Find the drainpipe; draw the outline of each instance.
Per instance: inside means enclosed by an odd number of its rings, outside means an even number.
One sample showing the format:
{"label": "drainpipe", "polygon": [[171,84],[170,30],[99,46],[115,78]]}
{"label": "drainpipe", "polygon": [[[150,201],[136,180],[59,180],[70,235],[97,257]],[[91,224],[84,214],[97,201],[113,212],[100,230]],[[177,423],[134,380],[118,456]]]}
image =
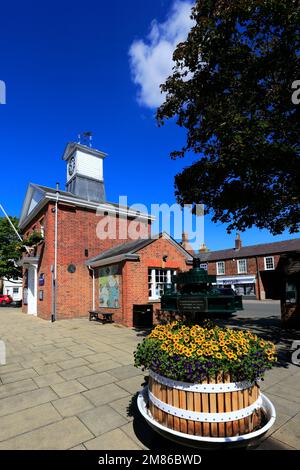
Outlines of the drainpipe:
{"label": "drainpipe", "polygon": [[90,266],[88,266],[88,268],[91,272],[92,270],[92,308],[94,312],[95,310],[95,269]]}
{"label": "drainpipe", "polygon": [[257,282],[258,288],[258,300],[261,300],[261,295],[260,278],[260,274],[258,265],[258,261],[257,256],[255,257],[256,263],[256,271],[258,283]]}
{"label": "drainpipe", "polygon": [[59,190],[59,183],[56,183],[56,195],[55,210],[54,208],[55,214],[55,224],[54,247],[54,256],[53,279],[53,303],[51,319],[52,322],[56,321],[57,317],[57,275],[58,253],[58,214]]}

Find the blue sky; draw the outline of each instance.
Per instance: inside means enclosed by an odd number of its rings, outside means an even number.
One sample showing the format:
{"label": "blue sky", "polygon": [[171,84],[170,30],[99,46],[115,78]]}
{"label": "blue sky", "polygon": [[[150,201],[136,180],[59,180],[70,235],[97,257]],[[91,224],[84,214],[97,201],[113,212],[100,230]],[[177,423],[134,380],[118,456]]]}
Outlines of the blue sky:
{"label": "blue sky", "polygon": [[[110,202],[118,201],[119,195],[127,195],[129,204],[174,203],[174,175],[191,162],[193,157],[173,162],[169,157],[169,152],[180,147],[184,140],[184,133],[172,123],[158,129],[154,117],[155,107],[160,99],[156,85],[172,65],[169,59],[170,49],[189,27],[188,1],[160,0],[116,0],[110,3],[102,0],[71,1],[67,0],[3,2],[1,6],[0,55],[0,80],[5,80],[7,91],[7,105],[0,105],[0,141],[1,171],[0,201],[11,215],[19,215],[28,183],[33,182],[53,187],[58,180],[64,188],[65,180],[65,163],[60,159],[66,143],[75,140],[79,132],[93,130],[94,146],[110,155],[105,161],[104,172],[107,197]],[[235,234],[227,235],[225,225],[211,223],[208,217],[205,221],[205,241],[211,250],[232,246]],[[242,234],[243,244],[252,244],[294,238],[286,233],[275,238],[266,231],[252,229]]]}

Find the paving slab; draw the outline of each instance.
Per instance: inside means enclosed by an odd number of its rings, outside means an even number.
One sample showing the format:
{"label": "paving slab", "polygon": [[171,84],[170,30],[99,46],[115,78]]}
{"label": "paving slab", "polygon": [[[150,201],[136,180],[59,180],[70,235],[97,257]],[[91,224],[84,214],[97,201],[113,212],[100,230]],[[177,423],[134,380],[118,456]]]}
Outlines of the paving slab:
{"label": "paving slab", "polygon": [[[130,422],[120,428],[130,439],[134,441],[137,446],[144,450],[148,450],[149,448],[144,443],[144,442],[137,437],[133,422]],[[147,424],[145,428],[147,433],[149,433],[150,428],[147,427]],[[155,433],[155,431],[152,432]]]}
{"label": "paving slab", "polygon": [[292,418],[285,424],[276,431],[272,436],[273,438],[278,440],[296,449],[300,450],[300,413]]}
{"label": "paving slab", "polygon": [[132,395],[130,394],[126,396],[126,397],[118,399],[114,401],[109,401],[109,405],[125,418],[128,420],[132,421],[133,420],[133,416],[131,412],[132,404],[131,406],[132,399]]}
{"label": "paving slab", "polygon": [[86,398],[81,394],[76,394],[68,397],[62,398],[52,401],[53,406],[57,409],[61,416],[65,417],[77,415],[82,412],[87,411],[95,406]]}
{"label": "paving slab", "polygon": [[65,450],[73,447],[93,438],[92,434],[77,417],[71,417],[55,423],[42,427],[38,429],[7,440],[0,443],[0,450],[8,449],[13,450],[28,450],[32,449],[39,450]]}
{"label": "paving slab", "polygon": [[122,387],[123,388],[127,391],[132,394],[134,394],[142,389],[145,382],[145,374],[141,375],[141,374],[136,376],[119,381],[118,382],[118,386]]}
{"label": "paving slab", "polygon": [[78,381],[83,384],[86,388],[91,389],[104,385],[114,382],[116,379],[115,377],[106,372],[101,372],[103,373],[93,373],[93,374],[86,377],[82,377],[78,378]]}
{"label": "paving slab", "polygon": [[58,364],[54,363],[50,364],[46,364],[34,366],[33,367],[38,374],[39,375],[46,375],[62,370],[62,369]]}
{"label": "paving slab", "polygon": [[32,378],[38,375],[36,371],[34,369],[30,368],[31,369],[25,369],[18,371],[2,375],[0,378],[3,384],[6,384],[14,382],[25,379]]}
{"label": "paving slab", "polygon": [[141,375],[141,370],[138,369],[132,365],[124,365],[117,368],[113,369],[115,370],[110,371],[110,374],[120,380],[130,378],[136,376]]}
{"label": "paving slab", "polygon": [[127,423],[127,420],[109,406],[108,405],[104,405],[78,415],[80,419],[95,436],[106,433],[111,430],[122,426]]}
{"label": "paving slab", "polygon": [[259,446],[254,449],[256,450],[297,450],[293,447],[291,447],[284,443],[272,437],[270,437],[270,438],[262,442]]}
{"label": "paving slab", "polygon": [[43,360],[44,358],[45,363],[49,364],[67,360],[72,359],[72,357],[68,352],[64,351],[59,351],[61,352],[56,352],[43,355]]}
{"label": "paving slab", "polygon": [[80,378],[86,376],[91,375],[95,372],[87,366],[83,365],[85,366],[82,366],[76,367],[59,372],[60,375],[66,380],[68,380]]}
{"label": "paving slab", "polygon": [[89,400],[96,406],[98,406],[112,402],[117,399],[126,397],[130,397],[129,393],[114,383],[111,383],[106,385],[92,389],[83,393],[84,396]]}
{"label": "paving slab", "polygon": [[102,372],[109,371],[109,373],[112,369],[120,367],[120,363],[115,361],[111,359],[103,362],[91,363],[88,366],[96,372]]}
{"label": "paving slab", "polygon": [[283,415],[287,416],[292,417],[299,412],[300,412],[300,404],[292,401],[288,398],[290,397],[286,395],[286,398],[281,397],[277,395],[274,395],[270,392],[266,392],[266,396],[270,399],[275,407],[277,415]]}
{"label": "paving slab", "polygon": [[23,366],[18,363],[12,363],[14,364],[0,365],[0,377],[5,375],[6,374],[22,370],[24,369]]}
{"label": "paving slab", "polygon": [[85,446],[83,444],[79,444],[78,446],[73,447],[70,449],[68,449],[73,451],[74,450],[82,451],[85,450],[85,451],[87,450]]}
{"label": "paving slab", "polygon": [[4,398],[0,401],[0,416],[3,416],[36,406],[40,404],[46,403],[57,398],[57,396],[54,392],[50,387],[47,387],[38,389],[21,393],[17,395]]}
{"label": "paving slab", "polygon": [[60,397],[65,397],[82,392],[87,390],[87,388],[85,387],[76,380],[69,380],[71,381],[67,381],[57,384],[52,384],[51,388],[53,389],[56,394]]}
{"label": "paving slab", "polygon": [[289,401],[296,404],[300,405],[300,382],[299,380],[298,388],[289,386],[288,389],[285,384],[278,384],[274,385],[267,390],[265,394],[270,394],[278,396],[282,398],[288,398]]}
{"label": "paving slab", "polygon": [[58,362],[57,364],[60,368],[60,369],[64,370],[73,368],[89,364],[84,358],[74,358],[69,360]]}
{"label": "paving slab", "polygon": [[111,360],[113,358],[106,352],[102,352],[104,353],[98,353],[91,355],[89,355],[85,356],[85,359],[91,363],[95,363],[107,361]]}
{"label": "paving slab", "polygon": [[37,384],[31,379],[27,379],[15,382],[4,385],[0,385],[0,400],[7,397],[16,395],[20,393],[36,389],[38,388]]}
{"label": "paving slab", "polygon": [[62,419],[60,415],[50,403],[47,403],[42,405],[31,408],[8,415],[0,417],[0,441],[6,440],[12,437],[16,436]]}
{"label": "paving slab", "polygon": [[84,443],[85,447],[89,450],[108,450],[106,449],[113,450],[139,450],[143,449],[124,432],[120,429],[116,429],[109,432],[105,433],[98,437]]}
{"label": "paving slab", "polygon": [[74,351],[70,352],[70,355],[74,358],[79,358],[88,356],[92,354],[93,352],[93,350],[89,349],[82,349],[82,348],[77,351]]}
{"label": "paving slab", "polygon": [[40,388],[50,385],[51,385],[63,382],[66,380],[63,378],[55,372],[54,373],[43,375],[36,377],[34,377],[34,380]]}

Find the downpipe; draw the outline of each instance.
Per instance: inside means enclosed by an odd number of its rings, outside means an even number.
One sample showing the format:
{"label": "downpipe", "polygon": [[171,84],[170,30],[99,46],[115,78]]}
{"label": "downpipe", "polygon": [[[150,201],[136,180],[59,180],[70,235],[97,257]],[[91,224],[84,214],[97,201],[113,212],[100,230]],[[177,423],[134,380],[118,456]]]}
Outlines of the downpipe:
{"label": "downpipe", "polygon": [[57,276],[58,254],[58,216],[59,190],[59,183],[56,183],[56,199],[54,211],[55,213],[54,246],[54,265],[52,271],[52,307],[51,322],[55,322],[57,319]]}

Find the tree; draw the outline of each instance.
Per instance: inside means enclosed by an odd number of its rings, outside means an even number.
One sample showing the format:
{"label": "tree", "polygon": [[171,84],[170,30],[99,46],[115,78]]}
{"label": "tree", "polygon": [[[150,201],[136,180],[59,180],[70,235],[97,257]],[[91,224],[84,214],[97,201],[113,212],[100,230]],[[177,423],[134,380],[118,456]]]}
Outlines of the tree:
{"label": "tree", "polygon": [[161,126],[168,119],[175,118],[177,124],[186,129],[186,142],[182,149],[171,152],[171,158],[183,157],[191,153],[197,156],[197,160],[175,177],[175,193],[179,204],[204,204],[213,221],[226,223],[228,232],[235,229],[244,230],[254,225],[260,228],[267,228],[272,234],[278,234],[287,228],[291,233],[300,230],[300,163],[299,159],[300,107],[292,96],[300,96],[291,86],[297,86],[296,80],[300,80],[300,0],[197,0],[192,12],[195,23],[185,42],[178,45],[174,53],[175,66],[172,74],[160,88],[166,93],[166,99],[157,112],[157,121]]}
{"label": "tree", "polygon": [[[22,272],[20,268],[16,266],[15,262],[20,258],[20,250],[21,244],[14,231],[5,217],[0,217],[0,278],[7,278],[7,279],[21,276]],[[15,217],[10,217],[10,219],[16,228],[18,227],[18,219]]]}

